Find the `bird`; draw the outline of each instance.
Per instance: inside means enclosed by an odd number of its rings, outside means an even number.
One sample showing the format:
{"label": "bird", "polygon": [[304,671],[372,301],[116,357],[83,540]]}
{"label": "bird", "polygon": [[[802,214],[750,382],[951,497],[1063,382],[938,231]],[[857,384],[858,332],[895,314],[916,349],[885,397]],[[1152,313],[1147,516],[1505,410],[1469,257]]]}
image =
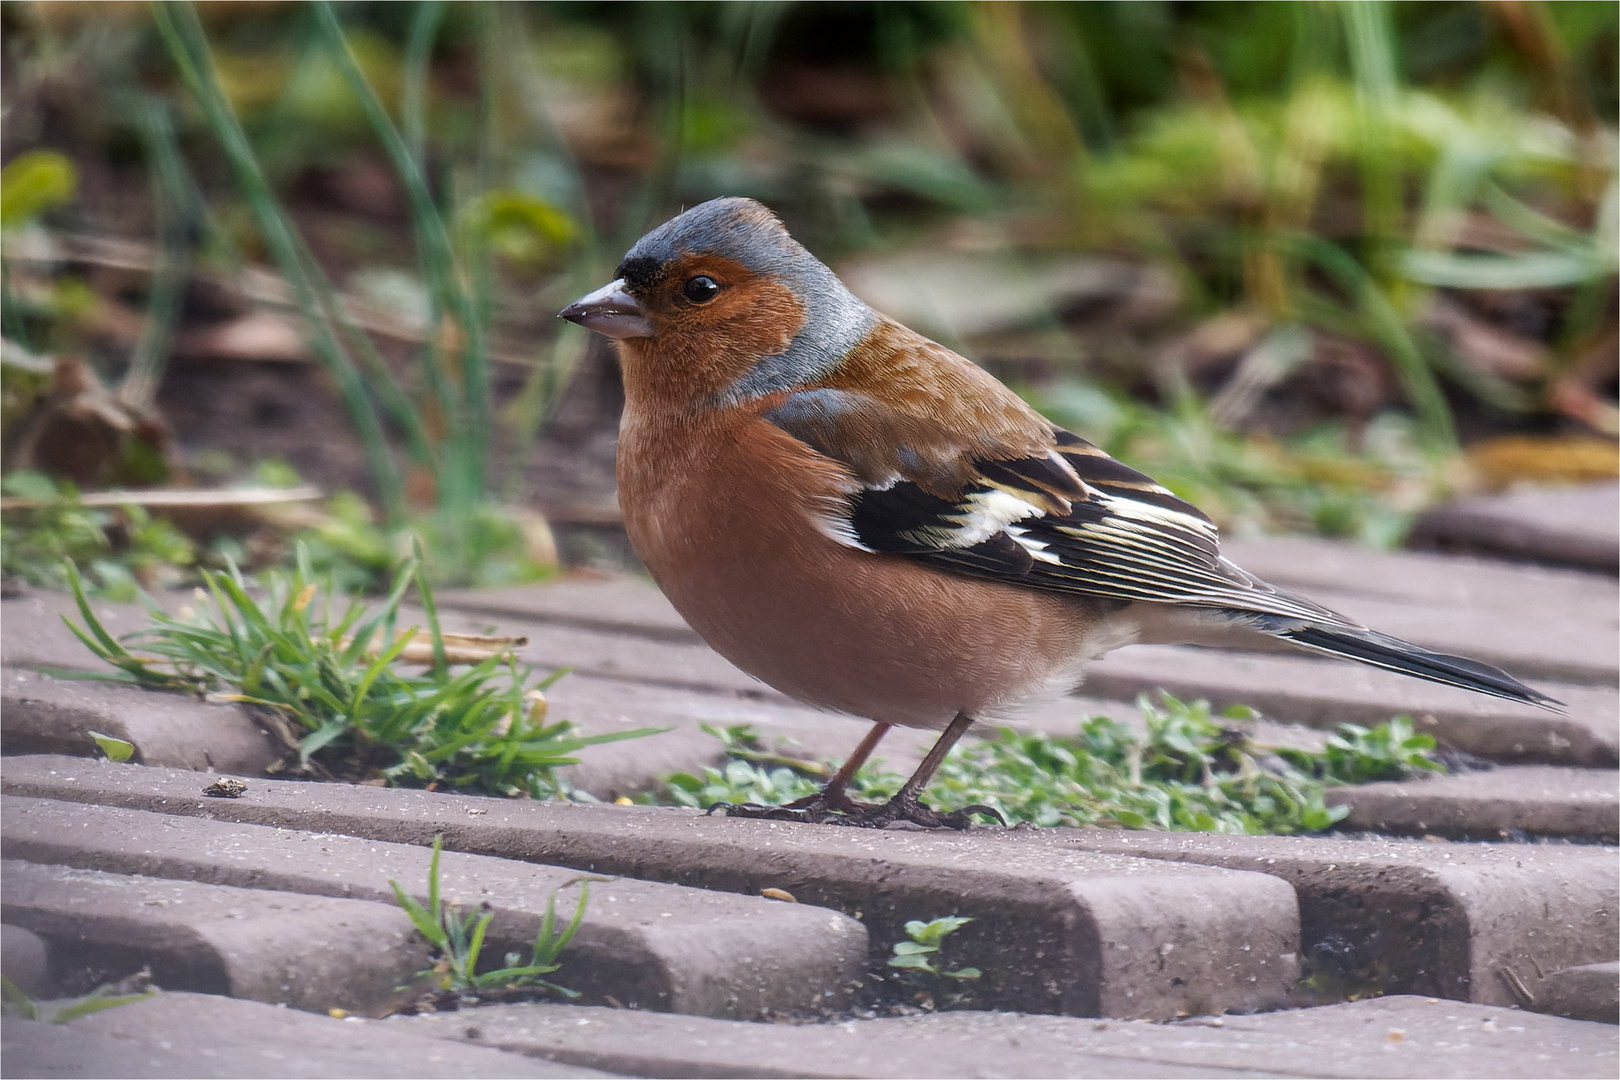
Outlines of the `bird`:
{"label": "bird", "polygon": [[[1041,415],[984,369],[861,302],[758,201],[729,196],[698,204],[648,232],[631,247],[608,284],[565,307],[559,317],[615,340],[625,393],[616,460],[619,498],[631,548],[676,609],[708,644],[741,669],[793,699],[869,719],[875,726],[817,794],[782,808],[724,806],[726,813],[879,827],[903,821],[926,827],[967,828],[984,806],[942,814],[920,800],[931,775],[972,724],[1072,690],[1088,661],[1134,642],[1280,646],[1354,661],[1506,699],[1555,709],[1560,703],[1487,664],[1430,650],[1380,633],[1248,573],[1220,554],[1217,525],[1191,503]],[[846,791],[856,771],[895,725],[942,732],[915,772],[886,804],[859,804]]]}

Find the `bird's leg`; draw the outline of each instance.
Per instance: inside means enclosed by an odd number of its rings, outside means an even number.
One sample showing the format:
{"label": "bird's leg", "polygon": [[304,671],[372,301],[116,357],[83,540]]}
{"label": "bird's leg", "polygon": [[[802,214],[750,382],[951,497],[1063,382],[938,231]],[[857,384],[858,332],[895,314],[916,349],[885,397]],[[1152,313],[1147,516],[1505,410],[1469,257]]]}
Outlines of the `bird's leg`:
{"label": "bird's leg", "polygon": [[708,809],[709,814],[721,809],[727,816],[749,817],[814,822],[836,820],[831,815],[859,815],[874,812],[881,808],[858,803],[848,797],[845,790],[857,772],[865,763],[892,725],[877,722],[844,763],[819,791],[812,795],[780,806],[764,806],[749,804],[716,803]]}
{"label": "bird's leg", "polygon": [[708,809],[710,813],[721,809],[729,816],[854,825],[861,827],[880,828],[895,821],[904,821],[930,828],[967,829],[972,823],[972,813],[988,814],[1004,825],[1002,815],[990,806],[974,805],[949,813],[941,813],[920,802],[920,794],[949,752],[971,726],[974,718],[960,712],[937,740],[915,772],[888,802],[879,807],[855,802],[844,793],[847,785],[892,725],[877,724],[818,794],[778,807],[718,803]]}
{"label": "bird's leg", "polygon": [[1005,826],[1005,821],[997,810],[983,805],[974,805],[944,815],[920,802],[920,794],[948,753],[975,721],[965,713],[959,713],[941,735],[912,776],[888,803],[864,815],[867,819],[858,823],[878,828],[894,821],[906,821],[926,827],[969,828],[972,813],[983,813],[994,817]]}
{"label": "bird's leg", "polygon": [[814,795],[786,804],[788,808],[822,809],[849,814],[875,809],[855,802],[845,794],[845,790],[857,772],[866,762],[878,744],[891,728],[892,724],[876,723],[829,781]]}

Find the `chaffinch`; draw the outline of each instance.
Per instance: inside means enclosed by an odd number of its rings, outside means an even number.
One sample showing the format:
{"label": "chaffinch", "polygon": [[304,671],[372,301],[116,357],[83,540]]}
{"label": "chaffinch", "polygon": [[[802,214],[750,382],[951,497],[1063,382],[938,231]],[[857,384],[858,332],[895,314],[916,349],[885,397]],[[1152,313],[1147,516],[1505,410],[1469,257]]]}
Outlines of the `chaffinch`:
{"label": "chaffinch", "polygon": [[[1074,687],[1086,662],[1128,642],[1286,644],[1508,699],[1550,707],[1554,701],[1492,666],[1434,652],[1376,632],[1250,575],[1220,555],[1216,528],[1207,516],[1162,486],[1043,418],[983,369],[864,305],[758,201],[725,197],[696,206],[639,239],[607,285],[563,309],[560,316],[617,340],[626,391],[616,469],[626,528],[635,551],[676,608],[707,642],[738,667],[800,701],[869,718],[877,725],[820,794],[797,807],[801,818],[879,825],[898,820],[965,828],[969,811],[939,815],[917,798],[948,749],[974,722]],[[896,724],[944,731],[920,767],[889,804],[870,808],[850,801],[844,787],[887,730]]]}

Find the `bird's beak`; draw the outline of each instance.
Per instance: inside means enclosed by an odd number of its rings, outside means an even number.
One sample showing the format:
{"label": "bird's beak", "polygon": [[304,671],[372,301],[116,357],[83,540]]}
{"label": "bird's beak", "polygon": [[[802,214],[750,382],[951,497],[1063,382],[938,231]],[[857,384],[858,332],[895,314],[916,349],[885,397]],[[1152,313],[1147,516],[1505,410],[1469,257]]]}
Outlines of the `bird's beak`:
{"label": "bird's beak", "polygon": [[559,313],[559,317],[565,319],[614,339],[641,338],[652,337],[654,333],[652,322],[637,300],[625,290],[623,279],[618,279],[570,304]]}

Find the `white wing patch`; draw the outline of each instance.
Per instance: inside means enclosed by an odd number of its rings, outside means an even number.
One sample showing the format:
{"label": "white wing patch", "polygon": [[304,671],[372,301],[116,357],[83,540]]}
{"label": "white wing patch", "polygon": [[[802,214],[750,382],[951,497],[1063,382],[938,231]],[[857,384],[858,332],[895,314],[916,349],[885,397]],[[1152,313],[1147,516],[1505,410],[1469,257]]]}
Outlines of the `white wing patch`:
{"label": "white wing patch", "polygon": [[1062,565],[1062,560],[1047,549],[1051,546],[1046,542],[1029,536],[1026,529],[1016,525],[1009,525],[1004,531],[1034,559],[1054,565]]}
{"label": "white wing patch", "polygon": [[1009,526],[1029,518],[1046,516],[1045,509],[999,488],[989,488],[971,492],[962,500],[957,511],[944,516],[941,524],[911,531],[903,536],[916,542],[933,544],[945,548],[970,548],[1008,530]]}

